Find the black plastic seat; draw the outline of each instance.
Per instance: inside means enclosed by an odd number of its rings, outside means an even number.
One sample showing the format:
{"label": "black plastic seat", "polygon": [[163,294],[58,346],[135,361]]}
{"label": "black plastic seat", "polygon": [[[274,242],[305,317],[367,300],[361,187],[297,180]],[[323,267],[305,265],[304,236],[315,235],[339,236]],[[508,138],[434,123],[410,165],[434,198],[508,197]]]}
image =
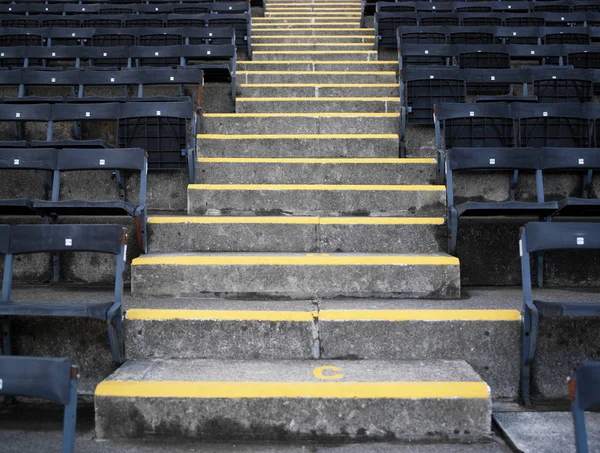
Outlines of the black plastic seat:
{"label": "black plastic seat", "polygon": [[535,202],[512,201],[498,202],[481,202],[469,201],[455,206],[458,216],[468,216],[472,217],[485,216],[502,216],[513,217],[517,216],[542,217],[546,217],[551,215],[558,209],[558,205],[556,201],[551,201],[539,203]]}
{"label": "black plastic seat", "polygon": [[123,201],[124,200],[104,201],[70,200],[66,201],[55,201],[57,202],[39,200],[35,200],[33,204],[35,211],[50,217],[79,215],[84,216],[120,216],[127,215],[132,217],[136,217],[137,204]]}
{"label": "black plastic seat", "polygon": [[27,199],[14,199],[4,200],[0,199],[0,215],[9,216],[16,216],[14,215],[22,216],[33,215],[37,214],[33,208],[33,205],[31,201]]}

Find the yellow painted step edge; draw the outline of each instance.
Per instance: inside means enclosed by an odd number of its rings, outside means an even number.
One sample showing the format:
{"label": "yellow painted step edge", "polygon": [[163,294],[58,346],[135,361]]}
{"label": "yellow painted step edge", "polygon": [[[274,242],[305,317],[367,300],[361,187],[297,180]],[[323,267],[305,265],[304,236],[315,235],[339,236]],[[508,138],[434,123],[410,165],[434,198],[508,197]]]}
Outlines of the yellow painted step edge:
{"label": "yellow painted step edge", "polygon": [[[252,31],[252,40],[259,36],[255,35],[256,31],[262,32],[263,31],[351,31],[355,32],[358,30],[372,32],[374,32],[374,29],[364,28],[356,29],[358,28],[319,28],[305,27],[297,28],[289,27],[285,29],[278,28],[266,29],[258,29]],[[370,37],[370,35],[365,34],[364,37]],[[290,37],[293,37],[297,35],[287,35]],[[298,25],[308,25],[306,24],[295,24]],[[269,35],[259,35],[262,36],[271,36]],[[338,36],[342,37],[345,35],[340,35]]]}
{"label": "yellow painted step edge", "polygon": [[306,87],[342,88],[397,88],[399,84],[393,83],[346,83],[348,84],[340,83],[243,83],[239,86],[249,88],[283,88]]}
{"label": "yellow painted step edge", "polygon": [[152,216],[148,218],[148,223],[153,224],[289,224],[312,225],[444,225],[444,218],[408,217],[299,217],[269,216],[265,217],[255,216],[250,217],[206,216]]}
{"label": "yellow painted step edge", "polygon": [[319,47],[349,47],[353,46],[360,47],[371,47],[375,44],[371,43],[349,43],[327,42],[321,42],[317,43],[254,43],[253,46],[254,48],[269,47],[308,47],[312,46]]}
{"label": "yellow painted step edge", "polygon": [[489,388],[485,382],[342,382],[338,381],[320,382],[259,382],[161,381],[105,381],[96,386],[95,397],[164,398],[313,398],[373,399],[377,398],[388,399],[489,399]]}
{"label": "yellow painted step edge", "polygon": [[398,139],[398,134],[288,134],[258,134],[254,135],[230,134],[198,134],[196,138],[207,140],[269,140],[292,139]]}
{"label": "yellow painted step edge", "polygon": [[160,321],[175,320],[213,320],[240,321],[244,320],[277,322],[281,321],[302,322],[312,322],[314,318],[327,321],[387,321],[391,322],[414,321],[520,321],[521,313],[517,310],[496,309],[416,310],[320,310],[319,313],[304,311],[273,311],[251,310],[207,310],[185,309],[129,309],[125,317],[130,320],[156,320]]}
{"label": "yellow painted step edge", "polygon": [[364,36],[358,35],[353,36],[343,35],[279,35],[263,35],[265,36],[260,36],[252,37],[253,41],[259,40],[270,39],[334,39],[350,39],[375,40],[375,37]]}
{"label": "yellow painted step edge", "polygon": [[243,157],[239,158],[231,157],[199,157],[196,162],[203,163],[250,163],[289,164],[320,164],[324,165],[331,164],[388,164],[395,165],[418,164],[427,164],[436,165],[436,158],[279,158]]}
{"label": "yellow painted step edge", "polygon": [[238,61],[238,65],[241,64],[250,65],[289,64],[335,64],[358,65],[376,64],[387,65],[397,65],[398,61],[383,61],[379,60],[373,61],[366,61],[362,60],[358,61],[330,60],[326,61],[314,60],[315,61],[307,60],[282,60],[280,61]]}
{"label": "yellow painted step edge", "polygon": [[375,265],[388,266],[404,266],[408,265],[421,266],[459,265],[459,261],[457,257],[439,255],[342,255],[344,256],[325,254],[301,254],[299,255],[172,255],[140,256],[132,261],[132,266],[151,265],[268,265],[315,266],[371,266]]}
{"label": "yellow painted step edge", "polygon": [[314,50],[312,51],[253,51],[253,55],[273,55],[284,54],[295,55],[318,54],[377,54],[377,51],[373,50],[355,50],[351,51],[333,50]]}

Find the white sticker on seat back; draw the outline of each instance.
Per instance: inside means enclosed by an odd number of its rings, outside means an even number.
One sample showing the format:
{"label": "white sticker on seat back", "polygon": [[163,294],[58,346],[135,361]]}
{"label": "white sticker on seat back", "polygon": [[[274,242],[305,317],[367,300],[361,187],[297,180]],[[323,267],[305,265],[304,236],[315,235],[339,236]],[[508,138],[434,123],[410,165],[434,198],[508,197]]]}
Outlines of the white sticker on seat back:
{"label": "white sticker on seat back", "polygon": [[69,247],[72,246],[72,239],[68,238],[66,239],[65,240],[65,246]]}
{"label": "white sticker on seat back", "polygon": [[577,237],[577,245],[584,245],[584,237]]}

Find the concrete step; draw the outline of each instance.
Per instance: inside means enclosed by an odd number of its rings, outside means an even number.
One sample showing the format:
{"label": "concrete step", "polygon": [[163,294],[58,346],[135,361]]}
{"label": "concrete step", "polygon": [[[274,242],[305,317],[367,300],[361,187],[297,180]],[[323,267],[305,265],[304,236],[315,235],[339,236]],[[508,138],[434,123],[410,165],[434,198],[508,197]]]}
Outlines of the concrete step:
{"label": "concrete step", "polygon": [[358,26],[360,23],[360,13],[357,17],[355,13],[344,14],[345,17],[339,17],[337,13],[333,15],[327,14],[323,14],[309,13],[308,16],[292,14],[286,17],[252,17],[252,25],[271,24],[282,24],[305,23],[315,24],[322,23],[344,23],[348,22]]}
{"label": "concrete step", "polygon": [[378,159],[358,158],[336,158],[332,159],[314,158],[211,158],[199,157],[197,165],[198,183],[205,184],[237,183],[244,184],[275,184],[279,183],[298,184],[403,184],[435,183],[435,158]]}
{"label": "concrete step", "polygon": [[360,28],[360,22],[345,20],[347,21],[334,21],[330,20],[324,21],[310,21],[304,20],[300,21],[290,20],[291,21],[282,20],[276,21],[272,20],[268,22],[253,22],[252,25],[253,32],[262,30],[262,29],[282,31],[286,29],[301,29],[310,28],[324,30],[328,30],[337,28],[348,29],[352,31],[356,30]]}
{"label": "concrete step", "polygon": [[337,44],[350,43],[356,44],[365,43],[374,44],[375,37],[356,34],[358,35],[326,35],[328,34],[320,35],[304,34],[306,35],[274,35],[252,36],[253,47],[254,46],[270,43],[278,43],[282,44],[289,43],[302,43],[313,42],[311,43],[328,42]]}
{"label": "concrete step", "polygon": [[314,97],[318,98],[322,97],[329,98],[340,97],[344,98],[351,97],[365,97],[369,98],[378,97],[392,97],[399,96],[399,88],[397,83],[387,84],[368,84],[364,83],[350,84],[338,83],[322,84],[300,83],[256,83],[248,84],[244,83],[239,85],[240,91],[240,97],[252,98],[282,97],[287,98],[298,97],[305,98]]}
{"label": "concrete step", "polygon": [[236,113],[329,113],[334,112],[385,113],[400,112],[400,102],[399,98],[389,97],[319,97],[276,97],[256,98],[240,97],[236,99]]}
{"label": "concrete step", "polygon": [[277,13],[326,13],[330,14],[335,13],[358,13],[360,16],[361,10],[360,5],[356,6],[316,6],[301,6],[297,7],[283,6],[265,6],[265,16],[269,15],[273,15]]}
{"label": "concrete step", "polygon": [[371,38],[374,38],[374,28],[338,27],[313,27],[303,25],[305,26],[296,26],[288,28],[275,28],[271,27],[267,28],[262,27],[252,29],[252,39],[258,38],[263,36],[278,35],[296,36],[299,35],[325,36],[332,35],[344,36],[349,35],[354,36],[359,35]]}
{"label": "concrete step", "polygon": [[[264,13],[264,18],[283,18],[287,19],[298,18],[319,19],[324,18],[332,18],[340,20],[353,20],[361,17],[361,13],[360,9],[342,11],[341,10],[325,11],[321,10],[317,11],[292,11],[280,10],[278,11],[274,10],[268,9]],[[256,20],[261,20],[260,16],[253,19]]]}
{"label": "concrete step", "polygon": [[399,157],[399,138],[397,134],[278,134],[271,135],[261,134],[250,135],[200,134],[197,140],[198,155],[202,157],[322,157],[330,158],[341,157],[369,157],[390,158]]}
{"label": "concrete step", "polygon": [[128,307],[125,321],[128,358],[187,358],[268,359],[353,358],[359,360],[465,360],[490,386],[493,399],[514,399],[518,397],[519,365],[520,325],[520,311],[498,303],[492,304],[470,300],[450,301],[428,300],[357,300],[293,301],[228,301],[204,299],[133,300]]}
{"label": "concrete step", "polygon": [[444,218],[366,217],[281,217],[277,216],[259,217],[152,216],[149,220],[150,253],[183,252],[274,252],[278,253],[305,252],[333,253],[337,252],[354,253],[434,253],[442,250],[446,244]]}
{"label": "concrete step", "polygon": [[146,254],[132,261],[132,295],[136,297],[220,297],[232,299],[302,299],[347,297],[358,298],[422,298],[451,299],[460,297],[460,273],[458,259],[443,253],[429,254],[360,254],[345,253],[317,254],[291,253],[287,254],[267,253],[182,253],[178,254]]}
{"label": "concrete step", "polygon": [[354,215],[417,216],[443,216],[445,212],[445,186],[439,185],[362,185],[328,184],[189,184],[188,189],[188,215],[274,215],[278,214],[309,215],[331,215],[335,216]]}
{"label": "concrete step", "polygon": [[191,360],[136,360],[128,362],[97,387],[95,395],[96,434],[99,439],[143,437],[153,437],[292,440],[297,439],[384,439],[442,441],[483,441],[491,435],[491,403],[488,386],[469,365],[462,361],[277,361]]}
{"label": "concrete step", "polygon": [[290,59],[299,60],[305,60],[312,61],[319,60],[330,61],[334,60],[367,61],[377,61],[377,51],[373,50],[283,50],[272,50],[268,51],[256,50],[253,53],[253,60],[258,61],[262,61],[266,60],[273,61],[286,61]]}
{"label": "concrete step", "polygon": [[354,134],[398,134],[400,126],[400,117],[398,113],[264,113],[224,113],[203,114],[200,129],[200,134],[209,134],[214,133],[235,135],[240,134],[288,134],[294,132],[305,134],[342,134],[350,131]]}
{"label": "concrete step", "polygon": [[238,70],[243,71],[251,70],[256,71],[312,71],[316,72],[323,71],[336,71],[340,72],[357,71],[377,71],[396,72],[398,65],[396,61],[307,61],[290,60],[286,61],[238,61],[237,66]]}
{"label": "concrete step", "polygon": [[374,43],[335,43],[323,41],[324,42],[274,43],[261,43],[253,44],[254,51],[280,51],[286,49],[290,49],[296,51],[329,51],[370,50],[374,49]]}
{"label": "concrete step", "polygon": [[241,71],[237,72],[237,80],[238,84],[249,83],[309,83],[316,84],[339,83],[362,83],[366,84],[373,83],[397,83],[395,71],[351,71],[347,72],[343,71],[266,71]]}

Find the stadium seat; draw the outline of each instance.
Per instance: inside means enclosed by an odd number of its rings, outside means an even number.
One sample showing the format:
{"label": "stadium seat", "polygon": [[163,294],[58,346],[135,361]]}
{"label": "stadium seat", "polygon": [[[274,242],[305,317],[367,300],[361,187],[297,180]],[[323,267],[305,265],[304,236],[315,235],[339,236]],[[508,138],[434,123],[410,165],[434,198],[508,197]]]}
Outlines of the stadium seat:
{"label": "stadium seat", "polygon": [[[558,205],[556,201],[545,201],[542,170],[538,157],[538,150],[533,148],[454,148],[447,151],[445,160],[447,193],[449,241],[448,253],[456,254],[458,224],[461,217],[537,217],[541,219],[548,217],[558,210]],[[510,186],[506,201],[482,201],[468,200],[455,204],[453,176],[456,172],[473,172],[478,171],[483,173],[493,171],[503,171],[510,175]],[[536,201],[520,201],[516,199],[516,189],[519,175],[522,171],[535,173],[536,179]],[[566,153],[568,149],[560,151]]]}
{"label": "stadium seat", "polygon": [[[124,352],[121,303],[123,288],[123,274],[125,259],[125,229],[117,225],[19,225],[10,228],[10,237],[5,257],[2,287],[2,299],[0,303],[0,316],[5,317],[39,316],[44,317],[73,317],[97,319],[107,322],[112,359],[117,363],[124,363]],[[116,255],[116,270],[114,299],[106,302],[86,303],[59,302],[55,303],[27,302],[13,300],[11,291],[15,257],[22,254],[45,253],[59,253],[62,252],[95,252]],[[5,323],[2,332],[6,342],[10,343],[10,330]],[[10,349],[4,354],[10,354]]]}
{"label": "stadium seat", "polygon": [[521,396],[526,405],[531,405],[531,369],[534,363],[536,344],[540,321],[546,318],[586,316],[600,316],[600,304],[589,302],[559,301],[543,301],[533,299],[532,291],[530,253],[536,253],[563,250],[600,250],[600,235],[598,235],[600,224],[596,223],[576,222],[532,222],[524,226],[521,231],[520,242],[523,300],[522,348],[521,371]]}
{"label": "stadium seat", "polygon": [[584,362],[576,367],[570,374],[568,379],[569,387],[569,394],[571,402],[571,410],[574,426],[576,453],[589,453],[585,417],[585,412],[600,405],[600,362]]}
{"label": "stadium seat", "polygon": [[32,398],[39,398],[55,402],[64,406],[63,427],[62,453],[74,453],[76,417],[77,407],[78,367],[71,364],[66,358],[44,358],[0,355],[0,365],[2,384],[0,388],[0,396],[20,396]]}

